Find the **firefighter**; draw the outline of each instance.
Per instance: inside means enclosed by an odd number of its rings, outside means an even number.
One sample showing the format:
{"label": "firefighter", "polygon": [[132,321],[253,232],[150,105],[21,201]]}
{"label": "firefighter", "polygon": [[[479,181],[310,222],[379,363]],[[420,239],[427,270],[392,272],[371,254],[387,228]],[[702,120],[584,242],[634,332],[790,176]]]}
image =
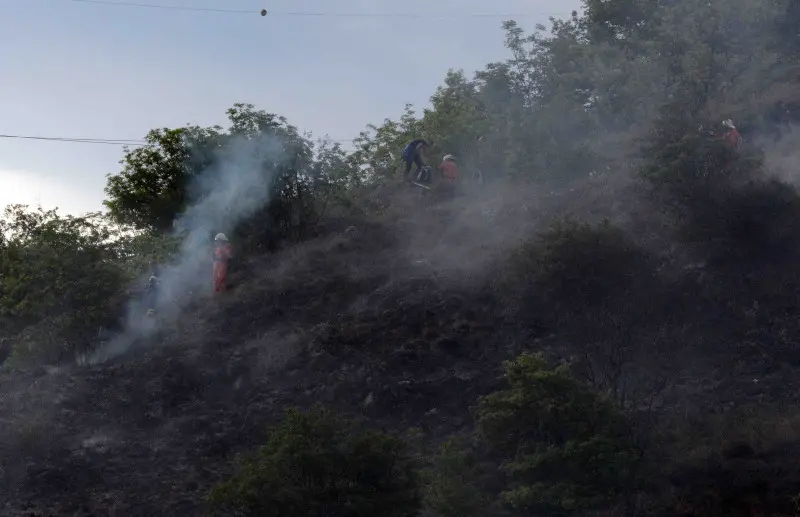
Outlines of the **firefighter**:
{"label": "firefighter", "polygon": [[459,170],[457,165],[455,156],[449,154],[444,156],[441,163],[438,168],[442,174],[442,178],[446,181],[454,184],[458,180],[459,174]]}
{"label": "firefighter", "polygon": [[734,149],[739,149],[742,142],[742,138],[738,130],[731,119],[727,119],[722,122],[722,124],[727,130],[723,135],[723,140],[730,146]]}
{"label": "firefighter", "polygon": [[151,259],[150,262],[151,275],[145,285],[145,301],[147,308],[147,316],[151,317],[155,315],[155,311],[158,301],[158,297],[160,289],[160,269],[155,259]]}
{"label": "firefighter", "polygon": [[442,162],[437,169],[441,172],[442,182],[440,187],[445,197],[453,197],[455,194],[456,183],[459,177],[459,170],[456,163],[456,159],[451,153],[443,157]]}
{"label": "firefighter", "polygon": [[213,270],[213,290],[215,294],[227,291],[227,279],[228,263],[232,255],[232,248],[226,235],[222,233],[218,233],[215,237],[215,242]]}

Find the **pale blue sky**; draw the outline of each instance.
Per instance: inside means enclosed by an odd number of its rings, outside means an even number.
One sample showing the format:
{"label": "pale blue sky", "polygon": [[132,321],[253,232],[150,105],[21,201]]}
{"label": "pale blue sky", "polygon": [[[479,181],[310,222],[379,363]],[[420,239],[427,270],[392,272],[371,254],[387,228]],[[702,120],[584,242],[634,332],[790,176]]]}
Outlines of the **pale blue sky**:
{"label": "pale blue sky", "polygon": [[[0,134],[89,138],[141,139],[152,127],[225,124],[225,110],[235,102],[250,102],[262,109],[284,115],[297,127],[337,139],[352,139],[368,124],[399,116],[406,101],[422,109],[449,68],[462,68],[469,74],[490,62],[508,58],[500,27],[503,17],[467,17],[472,13],[530,13],[516,19],[528,31],[551,15],[565,18],[581,1],[511,0],[402,0],[140,0],[144,3],[252,10],[253,14],[179,11],[79,3],[67,0],[0,0]],[[73,213],[101,209],[106,174],[119,170],[121,146],[0,139],[0,207],[13,202],[37,204]],[[390,18],[307,17],[257,14],[262,7],[278,12],[386,13],[418,12],[432,15],[424,19]],[[438,16],[451,12],[449,20]]]}

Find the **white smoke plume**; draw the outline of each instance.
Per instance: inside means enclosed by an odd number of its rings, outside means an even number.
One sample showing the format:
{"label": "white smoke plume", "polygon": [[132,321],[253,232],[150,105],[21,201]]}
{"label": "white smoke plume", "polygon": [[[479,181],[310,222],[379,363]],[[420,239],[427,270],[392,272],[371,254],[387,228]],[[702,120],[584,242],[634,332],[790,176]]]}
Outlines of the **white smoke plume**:
{"label": "white smoke plume", "polygon": [[[150,336],[166,325],[174,324],[187,305],[194,300],[210,296],[212,289],[213,240],[215,233],[229,233],[241,222],[269,204],[272,185],[281,168],[286,166],[293,155],[287,148],[289,143],[279,136],[261,134],[253,137],[233,136],[224,138],[224,145],[215,151],[213,165],[202,171],[193,181],[189,189],[195,196],[196,202],[188,207],[176,222],[174,236],[181,238],[180,250],[169,264],[159,265],[159,286],[156,291],[154,304],[157,317],[146,317],[147,308],[140,295],[129,301],[124,330],[93,355],[89,362],[97,362],[110,359],[123,353],[143,338]],[[141,279],[142,284],[147,283],[150,272]]]}

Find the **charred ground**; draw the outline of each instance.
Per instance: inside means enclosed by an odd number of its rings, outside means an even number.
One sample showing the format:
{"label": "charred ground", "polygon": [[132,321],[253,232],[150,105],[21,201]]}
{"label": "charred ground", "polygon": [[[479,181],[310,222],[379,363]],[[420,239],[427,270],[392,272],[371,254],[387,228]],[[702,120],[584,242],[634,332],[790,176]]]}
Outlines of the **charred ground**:
{"label": "charred ground", "polygon": [[[687,446],[672,484],[692,495],[705,474],[720,484],[720,473],[701,474],[691,456],[713,457],[725,443],[740,440],[761,451],[747,461],[764,464],[768,492],[794,480],[793,474],[777,479],[768,469],[786,471],[780,455],[796,449],[798,437],[786,428],[799,394],[794,371],[800,356],[793,342],[793,319],[771,315],[769,325],[744,323],[743,316],[708,298],[715,281],[649,251],[613,227],[568,225],[541,235],[530,207],[509,205],[507,196],[484,199],[465,197],[450,204],[427,204],[411,186],[387,186],[401,211],[389,204],[382,217],[371,220],[330,221],[317,238],[269,255],[249,257],[234,278],[234,288],[224,300],[190,309],[177,323],[104,364],[4,372],[2,463],[5,514],[43,515],[194,515],[201,511],[207,490],[232,472],[234,457],[261,444],[286,407],[323,403],[343,413],[366,417],[375,426],[399,432],[420,428],[428,448],[473,426],[470,410],[478,398],[502,387],[503,362],[527,350],[545,351],[553,358],[572,359],[575,375],[634,409],[649,404],[658,423],[646,431],[662,437],[652,451]],[[542,194],[528,197],[529,204],[546,213],[565,199]],[[603,204],[583,206],[585,215],[613,216]],[[721,469],[742,470],[722,459]]]}
{"label": "charred ground", "polygon": [[[68,216],[10,206],[0,228],[0,361],[0,511],[8,515],[199,515],[210,489],[236,472],[234,458],[263,444],[287,407],[324,404],[339,414],[364,417],[369,426],[407,434],[419,465],[439,472],[425,486],[424,512],[441,517],[530,515],[532,501],[541,515],[798,515],[798,414],[800,207],[797,185],[797,10],[794,2],[736,1],[717,3],[586,0],[584,11],[527,37],[513,21],[503,24],[511,59],[489,65],[472,79],[451,71],[420,118],[409,107],[399,120],[368,127],[348,154],[330,141],[312,142],[282,117],[239,103],[228,111],[230,127],[159,129],[148,133],[146,146],[125,152],[121,171],[108,179],[107,215]],[[227,231],[237,250],[228,296],[214,302],[190,295],[176,307],[162,303],[157,333],[140,332],[132,305],[150,260],[171,265],[172,288],[196,292],[207,280],[186,265],[203,253],[172,234],[176,222],[212,234]],[[455,153],[463,167],[463,193],[450,202],[398,181],[399,151],[420,136],[434,140],[433,156]],[[744,136],[742,147],[732,149],[719,138],[732,117]],[[463,437],[462,456],[439,454],[439,444]],[[507,364],[529,350],[569,369],[554,369],[530,357]],[[601,485],[635,463],[636,474]]]}

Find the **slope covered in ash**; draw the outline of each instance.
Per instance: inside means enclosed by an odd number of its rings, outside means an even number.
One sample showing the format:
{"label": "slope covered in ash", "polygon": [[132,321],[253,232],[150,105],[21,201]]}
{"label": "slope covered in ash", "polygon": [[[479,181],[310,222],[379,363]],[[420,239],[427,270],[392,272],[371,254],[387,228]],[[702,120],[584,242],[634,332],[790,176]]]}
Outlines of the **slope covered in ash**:
{"label": "slope covered in ash", "polygon": [[513,355],[534,334],[509,319],[491,283],[509,251],[530,234],[530,209],[510,206],[500,194],[432,206],[415,186],[389,184],[374,196],[388,195],[391,208],[382,219],[335,226],[323,236],[275,254],[248,257],[227,297],[185,314],[178,323],[107,362],[92,365],[2,373],[1,413],[4,417],[0,455],[3,471],[4,511],[11,516],[28,504],[35,515],[64,515],[79,511],[100,515],[193,515],[210,485],[222,478],[234,456],[263,441],[267,427],[288,406],[325,402],[350,413],[369,415],[377,424],[400,430],[416,426],[441,437],[469,424],[468,406],[499,381],[501,361]]}
{"label": "slope covered in ash", "polygon": [[[679,307],[695,297],[686,278],[676,284],[646,268],[651,256],[610,239],[605,243],[585,242],[593,261],[608,262],[577,300],[575,291],[559,292],[535,266],[519,262],[559,208],[584,198],[580,188],[557,195],[506,189],[469,194],[450,203],[431,203],[420,191],[406,185],[386,184],[370,195],[388,204],[385,214],[370,221],[333,223],[317,238],[273,254],[251,257],[234,280],[235,287],[224,299],[189,311],[177,323],[113,359],[96,365],[3,373],[1,464],[4,514],[57,515],[197,515],[208,489],[231,472],[233,457],[258,445],[285,408],[322,402],[347,414],[366,416],[373,425],[399,431],[418,427],[431,445],[471,426],[470,405],[501,384],[502,361],[531,348],[574,360],[577,369],[594,366],[593,383],[613,391],[623,377],[633,398],[637,388],[657,394],[661,406],[689,416],[732,401],[783,404],[797,401],[798,388],[785,367],[791,360],[786,351],[708,346],[708,340],[733,339],[724,322],[709,324],[709,306]],[[609,336],[621,338],[606,322],[626,315],[626,334],[636,334],[637,346],[608,349]],[[584,218],[616,217],[603,196],[581,205]],[[573,250],[557,275],[591,274]],[[599,373],[624,351],[624,371]],[[613,275],[638,275],[627,289]],[[652,378],[662,379],[671,389],[653,391]],[[538,275],[539,292],[530,292],[529,275]],[[600,292],[600,310],[590,298]]]}
{"label": "slope covered in ash", "polygon": [[[228,128],[194,126],[150,131],[143,146],[125,151],[119,172],[107,178],[107,215],[62,216],[55,212],[10,206],[0,224],[0,513],[6,515],[199,515],[210,488],[234,472],[234,457],[255,450],[287,407],[322,403],[342,414],[364,416],[370,426],[413,433],[416,459],[439,468],[438,445],[463,431],[474,463],[438,472],[447,490],[425,494],[425,516],[449,517],[530,515],[529,502],[546,514],[688,516],[795,515],[800,479],[797,469],[799,376],[800,198],[797,189],[797,8],[793,1],[666,2],[585,0],[584,10],[527,34],[513,20],[503,24],[509,57],[474,73],[449,72],[419,117],[409,105],[400,118],[366,128],[347,152],[330,140],[313,142],[283,117],[239,102],[228,111]],[[404,145],[430,138],[432,158],[456,154],[465,191],[452,202],[395,179]],[[187,293],[207,289],[208,242],[218,231],[229,234],[236,250],[231,292],[214,302]],[[169,263],[155,334],[148,334],[126,308],[152,270]],[[486,441],[474,404],[490,391],[494,399],[495,441]],[[622,441],[641,478],[615,479],[617,454],[605,455]],[[543,352],[546,360],[524,359],[514,387],[503,362],[525,351]],[[103,361],[68,365],[75,356]],[[530,433],[547,420],[550,433]],[[105,335],[121,318],[128,326]]]}

